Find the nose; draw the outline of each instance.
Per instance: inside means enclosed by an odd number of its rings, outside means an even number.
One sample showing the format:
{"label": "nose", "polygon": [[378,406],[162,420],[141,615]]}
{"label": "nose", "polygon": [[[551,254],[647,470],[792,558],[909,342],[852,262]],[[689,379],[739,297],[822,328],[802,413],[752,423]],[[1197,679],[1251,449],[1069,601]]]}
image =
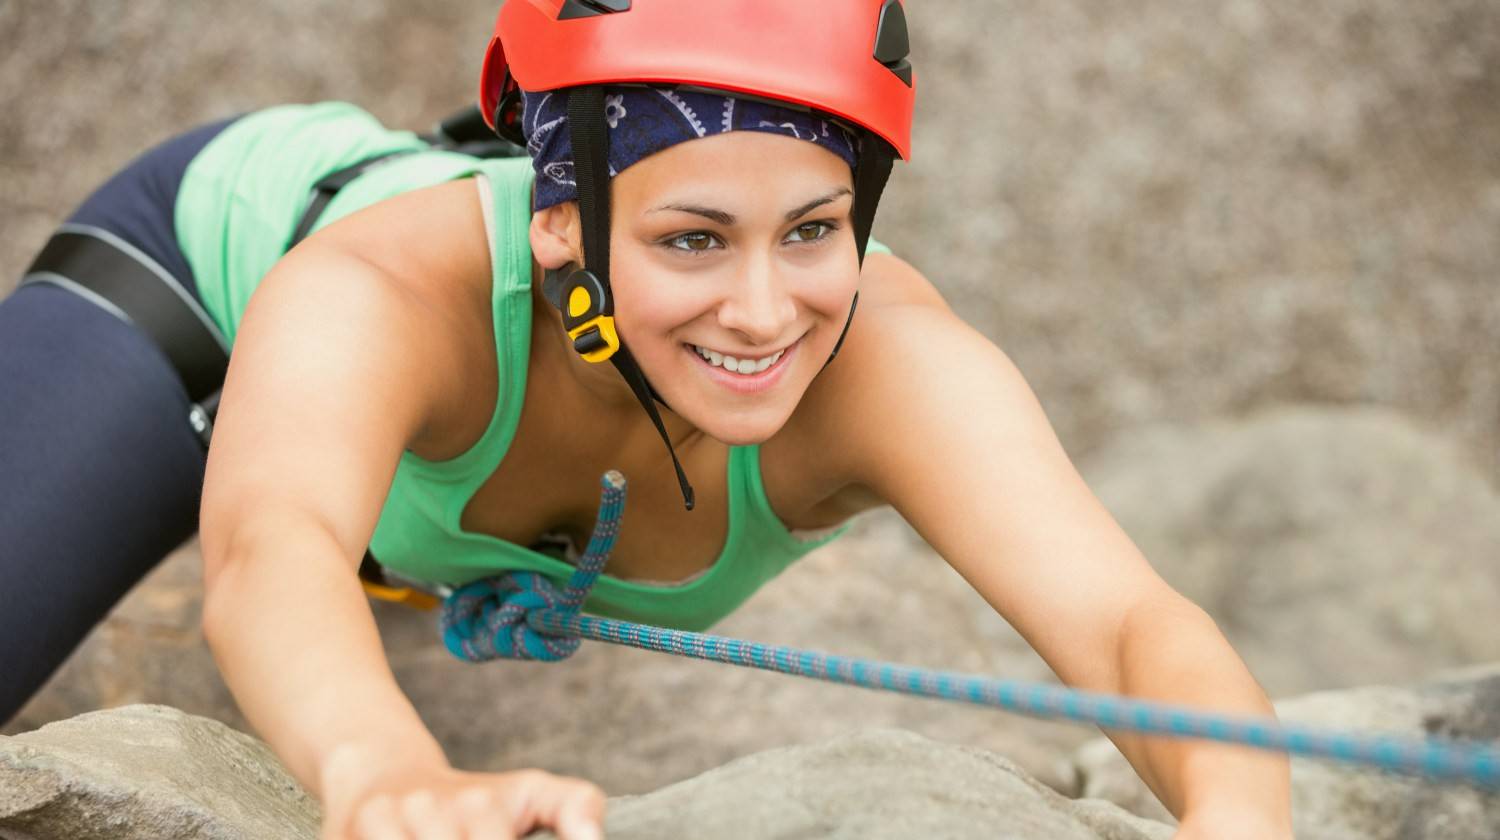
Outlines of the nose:
{"label": "nose", "polygon": [[769,261],[755,260],[736,278],[732,288],[718,310],[718,319],[721,326],[738,334],[750,345],[768,345],[784,336],[787,328],[796,319],[796,306],[785,279]]}

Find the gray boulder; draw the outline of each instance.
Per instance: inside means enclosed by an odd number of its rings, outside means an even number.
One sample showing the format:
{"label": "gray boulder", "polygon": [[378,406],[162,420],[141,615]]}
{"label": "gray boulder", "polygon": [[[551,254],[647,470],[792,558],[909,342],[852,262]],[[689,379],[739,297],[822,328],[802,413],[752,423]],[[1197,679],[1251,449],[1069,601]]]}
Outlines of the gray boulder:
{"label": "gray boulder", "polygon": [[[1166,840],[1171,832],[1166,826],[1128,814],[1108,802],[1068,800],[1000,756],[977,748],[944,744],[900,730],[871,730],[818,743],[774,750],[740,759],[696,778],[644,795],[611,798],[604,827],[612,840],[714,837],[726,840],[784,837],[889,838],[986,836],[1024,840]],[[88,714],[0,741],[0,836],[17,840],[120,840],[180,838],[311,840],[317,836],[320,809],[285,772],[263,743],[218,723],[160,706],[130,706]]]}
{"label": "gray boulder", "polygon": [[[1293,760],[1293,809],[1298,838],[1305,840],[1491,840],[1500,835],[1500,793],[1457,784],[1443,784],[1298,757]],[[1455,672],[1414,687],[1383,686],[1316,693],[1276,703],[1278,717],[1287,722],[1370,732],[1390,733],[1412,738],[1434,736],[1500,744],[1500,664]],[[1107,800],[1143,817],[1168,821],[1172,819],[1110,741],[1101,738],[1081,748],[1075,756],[1083,796]]]}
{"label": "gray boulder", "polygon": [[743,758],[694,778],[643,796],[612,798],[607,828],[610,838],[722,838],[726,840],[807,837],[852,838],[875,840],[918,837],[951,838],[984,837],[1051,840],[1167,840],[1172,829],[1154,821],[1133,817],[1111,804],[1095,800],[1070,800],[1028,775],[1014,763],[985,750],[936,742],[908,731],[870,730],[812,744],[778,749]]}
{"label": "gray boulder", "polygon": [[160,706],[136,705],[86,714],[13,737],[0,737],[0,836],[9,840],[139,840],[170,838],[214,840],[315,838],[320,814],[318,806],[286,772],[265,743],[215,721]]}

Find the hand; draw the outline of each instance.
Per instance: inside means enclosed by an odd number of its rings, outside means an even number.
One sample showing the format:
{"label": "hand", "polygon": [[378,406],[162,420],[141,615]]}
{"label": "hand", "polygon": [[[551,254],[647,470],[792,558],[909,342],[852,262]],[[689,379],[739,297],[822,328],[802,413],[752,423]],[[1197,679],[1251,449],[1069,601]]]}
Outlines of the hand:
{"label": "hand", "polygon": [[537,828],[553,829],[561,840],[603,840],[602,822],[606,804],[604,792],[591,782],[534,769],[495,773],[466,772],[444,764],[386,764],[358,766],[351,755],[335,761],[325,773],[323,840],[514,840]]}

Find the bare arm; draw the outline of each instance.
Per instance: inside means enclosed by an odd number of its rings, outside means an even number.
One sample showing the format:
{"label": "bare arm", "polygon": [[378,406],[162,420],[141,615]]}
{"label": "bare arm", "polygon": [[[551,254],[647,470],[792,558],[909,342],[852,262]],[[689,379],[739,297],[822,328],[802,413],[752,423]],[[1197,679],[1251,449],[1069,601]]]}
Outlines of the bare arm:
{"label": "bare arm", "polygon": [[405,442],[418,431],[422,395],[412,388],[424,379],[396,349],[402,340],[389,326],[404,319],[401,293],[367,264],[310,247],[283,261],[265,280],[248,309],[231,363],[207,474],[201,520],[205,573],[204,631],[225,678],[248,719],[304,785],[321,795],[320,770],[336,748],[378,737],[442,760],[441,752],[395,684],[385,660],[372,615],[355,574]]}
{"label": "bare arm", "polygon": [[[872,495],[889,501],[991,605],[1018,630],[1066,683],[1085,689],[1159,699],[1252,715],[1274,715],[1267,697],[1208,616],[1164,583],[1075,471],[1023,376],[1002,352],[940,304],[917,302],[869,309],[851,330],[846,354],[861,361],[839,369],[836,387],[846,419],[838,425],[851,460],[840,469],[854,480],[844,495],[856,501]],[[1289,771],[1284,758],[1201,742],[1146,738],[1107,733],[1171,811],[1181,817],[1206,813],[1239,817],[1290,834]]]}
{"label": "bare arm", "polygon": [[[443,394],[454,390],[444,373],[462,368],[438,337],[450,334],[425,300],[386,268],[351,254],[366,231],[391,230],[388,212],[413,217],[399,208],[375,208],[332,226],[285,257],[262,282],[245,313],[229,370],[207,472],[201,519],[205,574],[204,631],[222,672],[246,716],[304,785],[322,796],[322,775],[335,752],[380,748],[443,763],[442,752],[395,683],[355,571],[371,536],[402,451],[425,434]],[[482,228],[478,229],[477,271],[488,272]],[[467,197],[473,184],[458,184]]]}
{"label": "bare arm", "polygon": [[324,805],[324,840],[384,837],[516,837],[536,827],[553,827],[564,840],[598,837],[606,800],[598,785],[530,768],[492,774],[454,769],[394,680],[356,573],[404,449],[442,460],[467,448],[465,420],[484,397],[463,378],[475,366],[465,356],[476,329],[488,333],[489,264],[487,238],[473,183],[457,181],[404,194],[361,211],[313,235],[267,275],[247,309],[233,353],[208,467],[201,521],[205,571],[204,633],[223,673],[246,716],[296,777]]}

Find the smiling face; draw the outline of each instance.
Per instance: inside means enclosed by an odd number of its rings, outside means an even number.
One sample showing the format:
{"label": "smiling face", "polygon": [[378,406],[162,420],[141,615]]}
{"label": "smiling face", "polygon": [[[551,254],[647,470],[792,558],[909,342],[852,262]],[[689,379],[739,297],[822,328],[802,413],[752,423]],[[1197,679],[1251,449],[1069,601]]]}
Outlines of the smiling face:
{"label": "smiling face", "polygon": [[[783,426],[833,350],[846,323],[860,273],[852,229],[852,180],[849,166],[834,153],[797,138],[754,131],[736,131],[673,145],[625,169],[612,180],[611,282],[618,332],[657,391],[678,415],[713,438],[737,446],[767,440]],[[576,232],[576,203],[539,212],[569,214]],[[534,220],[533,247],[541,264],[557,268],[539,251]],[[571,259],[577,259],[577,241],[571,236]]]}

